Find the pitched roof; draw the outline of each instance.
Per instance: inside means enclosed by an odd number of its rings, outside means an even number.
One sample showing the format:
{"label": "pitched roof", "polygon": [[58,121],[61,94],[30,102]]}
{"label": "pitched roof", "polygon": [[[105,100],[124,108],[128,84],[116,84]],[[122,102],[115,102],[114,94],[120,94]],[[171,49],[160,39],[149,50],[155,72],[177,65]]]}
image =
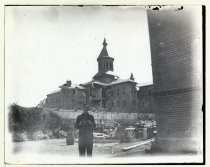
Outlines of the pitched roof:
{"label": "pitched roof", "polygon": [[108,75],[116,77],[119,77],[112,71],[100,71],[96,73],[93,77],[94,79],[101,76]]}

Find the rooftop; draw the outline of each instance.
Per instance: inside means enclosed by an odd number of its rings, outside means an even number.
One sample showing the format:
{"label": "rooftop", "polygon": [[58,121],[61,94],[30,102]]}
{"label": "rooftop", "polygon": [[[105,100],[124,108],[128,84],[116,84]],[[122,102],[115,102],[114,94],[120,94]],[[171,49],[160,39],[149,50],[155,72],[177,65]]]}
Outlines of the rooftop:
{"label": "rooftop", "polygon": [[77,84],[71,84],[71,86],[67,85],[61,85],[60,88],[73,89],[77,89],[75,88],[82,89],[86,89],[82,86]]}
{"label": "rooftop", "polygon": [[57,89],[59,90],[52,91],[51,93],[47,94],[48,95],[55,94],[61,92],[61,89]]}
{"label": "rooftop", "polygon": [[138,82],[137,87],[148,86],[153,85],[153,82],[151,81],[149,82],[145,82],[139,83]]}
{"label": "rooftop", "polygon": [[64,84],[64,85],[59,86],[60,89],[53,91],[50,93],[46,95],[48,95],[55,94],[61,92],[61,88],[70,89],[68,90],[75,89],[80,89],[81,90],[86,89],[82,86],[77,84],[71,84],[71,86],[68,86]]}
{"label": "rooftop", "polygon": [[82,85],[97,84],[98,85],[105,86],[109,86],[123,83],[127,82],[131,82],[136,84],[136,82],[130,79],[117,79],[115,80],[110,83],[106,83],[100,82],[96,80],[91,81],[86,83],[80,84]]}

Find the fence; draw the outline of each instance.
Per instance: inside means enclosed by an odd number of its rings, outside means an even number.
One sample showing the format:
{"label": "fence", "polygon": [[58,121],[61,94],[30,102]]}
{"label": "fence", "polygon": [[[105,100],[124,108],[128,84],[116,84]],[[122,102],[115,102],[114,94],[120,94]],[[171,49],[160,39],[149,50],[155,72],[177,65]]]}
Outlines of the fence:
{"label": "fence", "polygon": [[[89,113],[93,115],[96,121],[97,120],[130,120],[134,121],[140,118],[147,118],[154,119],[155,115],[154,114],[136,113],[119,113],[115,112],[99,111],[95,110],[97,111],[90,111]],[[76,119],[78,115],[80,115],[82,112],[82,110],[76,110],[78,111],[72,110],[68,110],[58,109],[60,110],[45,108],[43,110],[46,112],[52,112],[57,114],[62,118],[72,119]]]}

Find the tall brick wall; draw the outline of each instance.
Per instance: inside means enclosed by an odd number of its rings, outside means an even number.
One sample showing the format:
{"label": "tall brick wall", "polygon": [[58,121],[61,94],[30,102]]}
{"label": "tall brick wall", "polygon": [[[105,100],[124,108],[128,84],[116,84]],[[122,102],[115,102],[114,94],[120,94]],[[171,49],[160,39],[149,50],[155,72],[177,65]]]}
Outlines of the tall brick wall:
{"label": "tall brick wall", "polygon": [[[202,85],[202,49],[201,9],[193,7],[185,7],[181,10],[178,10],[178,6],[173,8],[156,11],[152,10],[148,10],[148,19],[151,50],[153,79],[155,99],[157,107],[157,111],[156,115],[157,119],[157,142],[153,145],[153,149],[158,148],[167,151],[173,152],[196,151],[196,152],[200,150],[202,146]],[[197,18],[201,21],[199,23]]]}

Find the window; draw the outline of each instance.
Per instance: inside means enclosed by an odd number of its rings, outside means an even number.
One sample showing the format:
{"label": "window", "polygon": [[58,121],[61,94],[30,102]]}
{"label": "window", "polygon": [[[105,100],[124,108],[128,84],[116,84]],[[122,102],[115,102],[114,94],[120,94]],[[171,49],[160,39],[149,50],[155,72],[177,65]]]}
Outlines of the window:
{"label": "window", "polygon": [[134,88],[130,90],[132,91],[131,92],[132,94],[136,94],[136,92]]}
{"label": "window", "polygon": [[148,92],[149,97],[150,96],[152,96],[152,91],[150,89]]}
{"label": "window", "polygon": [[132,100],[132,105],[135,106],[136,106],[136,100]]}
{"label": "window", "polygon": [[108,69],[108,65],[106,61],[105,64],[105,69]]}
{"label": "window", "polygon": [[106,96],[108,97],[113,96],[113,91],[109,89],[108,91],[107,89]]}
{"label": "window", "polygon": [[123,105],[126,106],[126,101],[124,99]]}
{"label": "window", "polygon": [[108,62],[107,65],[108,69],[110,69],[110,64]]}
{"label": "window", "polygon": [[102,103],[103,108],[107,107],[106,106],[105,102],[102,102]]}

